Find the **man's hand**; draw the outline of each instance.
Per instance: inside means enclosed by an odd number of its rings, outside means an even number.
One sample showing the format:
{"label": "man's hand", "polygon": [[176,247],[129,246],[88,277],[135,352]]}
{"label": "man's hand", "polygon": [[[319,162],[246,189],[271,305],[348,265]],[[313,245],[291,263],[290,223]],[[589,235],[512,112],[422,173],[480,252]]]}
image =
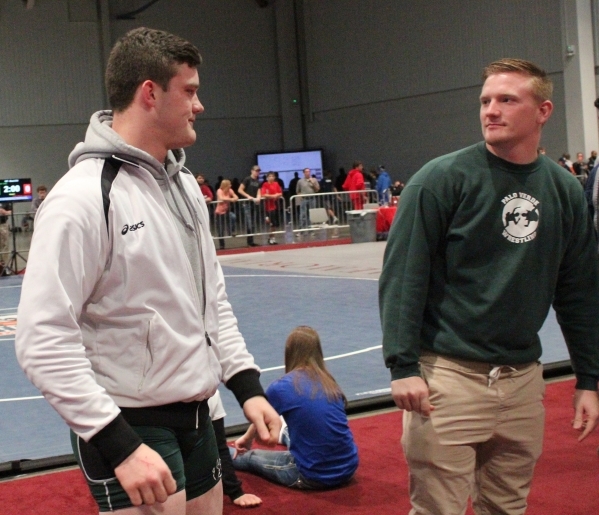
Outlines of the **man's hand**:
{"label": "man's hand", "polygon": [[572,424],[574,429],[582,432],[577,441],[583,441],[595,428],[599,421],[599,398],[596,391],[586,390],[576,390],[573,399],[573,405],[575,412],[575,416]]}
{"label": "man's hand", "polygon": [[129,497],[133,505],[138,506],[142,504],[152,505],[156,502],[164,503],[168,496],[176,492],[177,486],[169,468],[158,453],[143,443],[115,469],[115,474],[121,485]]}
{"label": "man's hand", "polygon": [[243,408],[244,414],[249,421],[254,424],[258,441],[263,444],[273,446],[277,444],[279,435],[281,428],[281,422],[280,417],[264,397],[260,396],[255,396],[245,401]]}
{"label": "man's hand", "polygon": [[429,396],[429,390],[427,385],[421,377],[415,376],[397,380],[391,381],[391,388],[393,399],[398,408],[408,411],[414,411],[426,417],[430,416],[430,412],[434,410],[434,407],[430,405]]}
{"label": "man's hand", "polygon": [[252,446],[256,433],[255,425],[251,423],[246,433],[234,441],[234,447],[235,451],[232,459],[236,459],[238,455],[243,454],[250,450]]}

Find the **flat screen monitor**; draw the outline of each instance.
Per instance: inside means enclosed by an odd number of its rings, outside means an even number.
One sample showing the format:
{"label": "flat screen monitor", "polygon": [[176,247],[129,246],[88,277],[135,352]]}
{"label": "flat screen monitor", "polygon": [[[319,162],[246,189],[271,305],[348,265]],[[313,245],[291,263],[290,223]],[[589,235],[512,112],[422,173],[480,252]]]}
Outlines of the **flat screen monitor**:
{"label": "flat screen monitor", "polygon": [[308,167],[311,171],[311,175],[315,176],[320,181],[323,177],[322,152],[321,148],[314,150],[297,151],[289,152],[265,153],[256,153],[256,161],[261,170],[260,179],[265,179],[266,174],[271,171],[278,172],[279,178],[283,180],[286,190],[289,186],[289,182],[294,178],[294,175],[297,171],[299,179],[303,178],[303,170]]}
{"label": "flat screen monitor", "polygon": [[31,178],[19,178],[17,179],[0,179],[0,203],[9,202],[24,202],[33,200],[33,191]]}

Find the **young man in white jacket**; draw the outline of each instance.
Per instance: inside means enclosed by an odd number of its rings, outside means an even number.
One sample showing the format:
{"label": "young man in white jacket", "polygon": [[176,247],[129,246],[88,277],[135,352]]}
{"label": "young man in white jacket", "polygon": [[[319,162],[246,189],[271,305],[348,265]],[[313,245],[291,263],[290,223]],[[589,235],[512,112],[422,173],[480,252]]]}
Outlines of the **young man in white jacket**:
{"label": "young man in white jacket", "polygon": [[280,427],[279,417],[267,402],[259,381],[259,370],[246,346],[227,298],[223,276],[210,234],[208,211],[194,176],[183,167],[185,156],[182,148],[195,143],[194,119],[204,111],[198,97],[200,54],[192,44],[165,32],[142,28],[127,33],[113,48],[107,65],[106,84],[112,110],[93,114],[84,142],[77,145],[69,158],[70,170],[55,186],[39,210],[18,312],[17,356],[25,372],[72,429],[73,448],[101,512],[118,511],[123,514],[155,513],[148,505],[157,503],[156,512],[181,515],[222,513],[222,491],[218,454],[206,403],[222,380],[235,394],[248,419],[258,426],[263,442],[276,443]]}

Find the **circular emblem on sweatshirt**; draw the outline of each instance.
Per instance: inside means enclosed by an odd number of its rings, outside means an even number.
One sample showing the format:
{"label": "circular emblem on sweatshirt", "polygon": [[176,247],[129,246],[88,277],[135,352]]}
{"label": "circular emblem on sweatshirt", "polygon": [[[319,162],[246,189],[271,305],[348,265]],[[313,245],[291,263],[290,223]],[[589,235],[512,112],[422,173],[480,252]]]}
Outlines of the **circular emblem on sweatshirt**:
{"label": "circular emblem on sweatshirt", "polygon": [[504,226],[503,236],[511,242],[516,243],[522,243],[533,240],[536,236],[536,233],[539,222],[539,202],[533,197],[527,194],[519,192],[507,196],[501,201],[504,205],[502,214],[503,228]]}

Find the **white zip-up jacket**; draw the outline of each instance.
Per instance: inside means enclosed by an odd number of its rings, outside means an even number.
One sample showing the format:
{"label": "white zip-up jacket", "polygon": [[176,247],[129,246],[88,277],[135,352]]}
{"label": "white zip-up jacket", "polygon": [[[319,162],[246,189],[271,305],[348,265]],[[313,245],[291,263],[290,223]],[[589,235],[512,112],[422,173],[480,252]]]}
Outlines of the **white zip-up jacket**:
{"label": "white zip-up jacket", "polygon": [[[194,177],[187,171],[178,171],[180,184],[197,222],[203,269],[205,309],[173,214],[154,176],[166,170],[148,155],[126,145],[110,127],[110,114],[102,112],[96,114],[86,136],[85,149],[75,150],[77,163],[53,188],[38,211],[18,312],[16,351],[19,362],[30,379],[75,432],[87,442],[118,417],[121,407],[148,407],[208,399],[221,381],[244,376],[246,390],[260,391],[257,366],[247,350],[226,295],[223,275],[211,237],[207,208]],[[110,185],[104,158],[96,155],[115,156],[120,169]]]}

